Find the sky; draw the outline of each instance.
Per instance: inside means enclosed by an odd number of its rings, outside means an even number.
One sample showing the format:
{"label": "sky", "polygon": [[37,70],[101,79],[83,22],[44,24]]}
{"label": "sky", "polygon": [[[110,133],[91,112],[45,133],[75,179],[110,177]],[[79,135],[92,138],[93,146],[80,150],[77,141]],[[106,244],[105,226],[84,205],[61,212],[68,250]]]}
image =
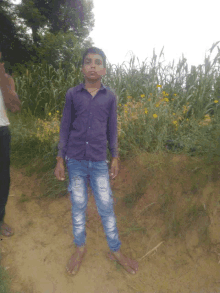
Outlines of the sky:
{"label": "sky", "polygon": [[[142,61],[151,59],[153,55],[153,48],[158,56],[164,46],[164,58],[167,63],[174,61],[176,65],[183,53],[189,66],[193,65],[197,66],[204,62],[205,55],[214,43],[220,40],[220,27],[219,22],[220,0],[209,0],[203,1],[199,0],[187,0],[183,1],[173,0],[158,0],[154,1],[138,0],[113,0],[109,1],[99,0],[93,0],[94,6],[95,26],[90,36],[93,40],[95,45],[103,49],[110,63],[117,64],[130,60],[131,52]],[[214,58],[217,53],[217,48],[213,52]]]}
{"label": "sky", "polygon": [[[139,58],[140,63],[147,58],[148,62],[152,58],[154,49],[158,58],[163,47],[164,47],[164,64],[174,61],[177,63],[183,54],[186,59],[189,66],[203,64],[205,56],[214,43],[220,41],[220,27],[219,22],[220,0],[187,0],[183,1],[173,0],[157,0],[153,1],[141,0],[110,0],[93,0],[94,7],[93,11],[95,20],[95,26],[90,35],[95,45],[104,51],[110,64],[120,64],[125,61],[129,61],[132,54]],[[217,47],[211,55],[211,59],[217,55]],[[14,4],[20,2],[20,0],[13,0]]]}

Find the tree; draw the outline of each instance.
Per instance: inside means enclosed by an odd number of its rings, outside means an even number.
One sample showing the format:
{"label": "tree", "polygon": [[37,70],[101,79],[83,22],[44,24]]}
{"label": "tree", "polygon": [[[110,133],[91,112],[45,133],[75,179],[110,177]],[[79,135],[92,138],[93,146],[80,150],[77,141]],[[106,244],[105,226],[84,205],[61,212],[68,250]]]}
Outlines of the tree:
{"label": "tree", "polygon": [[22,0],[22,4],[17,5],[18,11],[18,15],[23,18],[27,26],[31,28],[33,40],[35,45],[39,46],[40,37],[39,36],[39,29],[49,29],[49,32],[56,34],[61,31],[65,33],[69,31],[73,31],[75,35],[84,40],[88,36],[94,25],[94,17],[92,12],[93,6],[92,0]]}
{"label": "tree", "polygon": [[2,55],[5,63],[6,71],[11,72],[12,68],[15,63],[20,63],[29,61],[34,54],[31,42],[30,41],[22,28],[16,25],[16,14],[14,10],[13,4],[8,1],[1,0],[0,3],[0,43]]}

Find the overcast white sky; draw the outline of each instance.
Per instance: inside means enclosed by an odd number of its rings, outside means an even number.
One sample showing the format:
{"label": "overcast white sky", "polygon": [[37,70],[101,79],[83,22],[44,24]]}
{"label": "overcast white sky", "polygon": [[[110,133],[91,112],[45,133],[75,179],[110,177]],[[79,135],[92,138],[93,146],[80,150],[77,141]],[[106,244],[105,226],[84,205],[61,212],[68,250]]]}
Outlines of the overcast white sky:
{"label": "overcast white sky", "polygon": [[[187,0],[183,1],[175,0],[158,0],[154,1],[140,0],[93,0],[94,6],[95,26],[90,35],[94,42],[94,45],[103,49],[110,63],[117,64],[131,59],[129,53],[131,51],[138,57],[141,62],[148,58],[152,58],[154,48],[158,57],[162,48],[164,45],[164,57],[167,62],[172,62],[174,58],[176,64],[183,53],[189,65],[193,65],[197,66],[203,63],[207,50],[211,48],[212,44],[220,40],[220,18],[219,14],[220,8],[220,0]],[[213,53],[213,58],[217,52],[217,49]],[[19,0],[15,0],[12,2],[20,2]]]}
{"label": "overcast white sky", "polygon": [[[131,51],[142,61],[153,56],[153,47],[158,57],[162,48],[164,45],[164,56],[167,62],[171,61],[175,58],[175,64],[183,54],[189,65],[193,65],[197,66],[203,63],[206,51],[211,48],[212,44],[220,40],[220,13],[220,0],[187,0],[183,1],[175,0],[158,0],[154,1],[140,0],[113,0],[109,1],[105,0],[93,0],[94,5],[95,27],[91,34],[91,36],[96,46],[102,48],[105,52],[109,61],[114,64],[121,63],[129,58],[128,52]],[[213,52],[213,56],[217,53],[217,49]]]}

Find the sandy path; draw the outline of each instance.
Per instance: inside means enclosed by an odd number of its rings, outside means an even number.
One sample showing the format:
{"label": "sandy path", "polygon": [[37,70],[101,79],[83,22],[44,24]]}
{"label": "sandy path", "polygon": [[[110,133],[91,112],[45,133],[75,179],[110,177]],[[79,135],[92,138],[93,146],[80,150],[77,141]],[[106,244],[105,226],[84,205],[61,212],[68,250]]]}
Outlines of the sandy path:
{"label": "sandy path", "polygon": [[[216,254],[206,254],[202,248],[194,247],[194,234],[190,237],[187,245],[177,240],[170,240],[162,244],[159,249],[139,262],[139,271],[137,275],[131,276],[118,265],[107,259],[105,255],[108,251],[107,243],[93,197],[89,191],[87,227],[87,254],[79,271],[76,276],[69,276],[66,272],[65,267],[71,255],[74,251],[72,230],[71,205],[68,196],[57,199],[37,199],[30,196],[30,200],[26,202],[18,202],[22,192],[28,196],[34,187],[37,191],[36,179],[23,176],[21,172],[11,169],[11,182],[10,195],[6,209],[6,216],[5,221],[15,229],[15,235],[10,238],[2,237],[0,244],[2,255],[2,265],[6,267],[12,279],[12,292],[29,293],[125,293],[133,292],[160,293],[170,292],[205,293],[220,293],[220,268]],[[134,231],[127,235],[122,233],[126,226],[131,224],[128,211],[118,202],[115,208],[116,212],[119,231],[121,233],[122,249],[128,256],[138,258],[161,242],[157,227],[154,226],[150,228],[149,224],[152,219],[145,223],[149,228],[147,235],[140,231]]]}

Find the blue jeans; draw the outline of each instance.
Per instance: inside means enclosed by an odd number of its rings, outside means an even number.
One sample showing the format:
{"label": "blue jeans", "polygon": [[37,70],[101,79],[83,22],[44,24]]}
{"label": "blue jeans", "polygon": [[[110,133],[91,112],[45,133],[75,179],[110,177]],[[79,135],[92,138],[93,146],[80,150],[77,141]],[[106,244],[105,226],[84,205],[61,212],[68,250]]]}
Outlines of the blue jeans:
{"label": "blue jeans", "polygon": [[88,180],[90,181],[90,185],[94,195],[99,215],[100,215],[110,250],[114,252],[119,250],[121,245],[118,234],[113,206],[113,199],[109,181],[108,165],[106,161],[99,161],[95,162],[83,160],[79,160],[71,159],[66,156],[65,159],[69,175],[69,184],[68,191],[70,192],[72,205],[72,215],[73,227],[74,243],[78,246],[84,246],[86,239],[86,235],[85,222],[86,216],[85,214],[88,200],[87,187]]}

